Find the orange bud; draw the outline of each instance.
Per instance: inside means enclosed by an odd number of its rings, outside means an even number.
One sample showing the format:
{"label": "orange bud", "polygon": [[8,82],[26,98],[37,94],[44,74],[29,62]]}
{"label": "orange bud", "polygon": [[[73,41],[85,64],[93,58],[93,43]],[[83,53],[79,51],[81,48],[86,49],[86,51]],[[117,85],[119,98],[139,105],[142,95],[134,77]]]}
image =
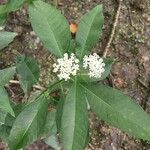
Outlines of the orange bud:
{"label": "orange bud", "polygon": [[75,34],[77,31],[78,25],[75,23],[71,23],[70,25],[70,29],[71,33]]}

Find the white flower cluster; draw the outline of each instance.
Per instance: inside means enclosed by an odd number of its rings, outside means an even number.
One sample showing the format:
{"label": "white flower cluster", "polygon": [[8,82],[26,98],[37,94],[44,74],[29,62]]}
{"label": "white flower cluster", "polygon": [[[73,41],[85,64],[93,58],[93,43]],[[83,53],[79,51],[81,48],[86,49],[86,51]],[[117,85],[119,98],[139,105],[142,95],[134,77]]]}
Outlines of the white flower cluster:
{"label": "white flower cluster", "polygon": [[103,61],[103,59],[99,57],[99,54],[98,56],[95,52],[93,55],[88,55],[90,56],[85,55],[83,59],[83,66],[86,70],[88,67],[89,71],[88,75],[91,77],[100,78],[102,74],[105,70],[104,68],[105,64]]}
{"label": "white flower cluster", "polygon": [[61,58],[57,59],[57,63],[53,64],[54,69],[53,72],[58,72],[58,75],[57,75],[60,80],[63,79],[65,79],[66,82],[69,78],[70,80],[70,75],[76,76],[74,75],[76,75],[78,70],[79,70],[79,61],[76,57],[74,53],[73,52],[70,56],[70,59],[67,53],[65,53],[63,58]]}
{"label": "white flower cluster", "polygon": [[[54,63],[53,66],[54,67],[53,72],[58,73],[57,75],[60,80],[63,79],[66,81],[71,78],[70,77],[71,75],[75,76],[76,75],[78,70],[79,70],[79,61],[76,57],[74,53],[73,52],[70,56],[70,58],[67,53],[65,53],[63,58],[61,58],[57,59],[57,63]],[[90,56],[85,55],[83,59],[83,66],[85,69],[89,69],[89,71],[88,75],[91,77],[100,78],[102,74],[105,70],[104,68],[105,64],[103,61],[103,59],[99,57],[95,52],[93,55],[88,55]]]}

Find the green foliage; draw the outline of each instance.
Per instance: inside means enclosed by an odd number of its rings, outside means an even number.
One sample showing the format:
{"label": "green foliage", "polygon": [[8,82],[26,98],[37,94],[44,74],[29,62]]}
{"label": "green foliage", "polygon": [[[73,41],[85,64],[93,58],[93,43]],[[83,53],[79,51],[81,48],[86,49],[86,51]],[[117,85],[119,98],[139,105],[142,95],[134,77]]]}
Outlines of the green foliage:
{"label": "green foliage", "polygon": [[77,55],[80,59],[83,58],[84,55],[89,54],[90,51],[97,42],[101,33],[102,33],[103,19],[104,21],[103,14],[102,5],[98,5],[92,10],[88,13],[83,16],[79,25],[76,37],[76,41],[77,45],[76,52]]}
{"label": "green foliage", "polygon": [[[34,95],[29,97],[30,92],[34,84],[38,83],[39,77],[39,67],[36,61],[32,57],[21,55],[17,56],[16,67],[12,67],[0,70],[0,136],[4,141],[8,143],[10,150],[15,150],[23,148],[27,145],[39,139],[43,139],[47,144],[58,150],[62,149],[65,150],[84,150],[88,143],[89,138],[88,125],[88,105],[94,113],[101,119],[114,126],[138,138],[146,140],[150,140],[150,117],[142,108],[126,95],[119,91],[97,82],[106,79],[110,73],[113,62],[111,59],[104,59],[105,66],[105,70],[100,78],[90,78],[87,70],[83,69],[83,64],[82,59],[84,55],[87,55],[96,43],[102,31],[103,20],[102,5],[97,6],[86,14],[84,15],[79,24],[79,27],[75,39],[71,39],[71,35],[69,30],[69,26],[64,16],[57,10],[53,7],[39,0],[36,1],[28,0],[10,0],[7,6],[10,12],[19,9],[25,2],[30,3],[29,10],[29,15],[33,29],[42,41],[47,49],[58,57],[63,57],[63,54],[67,52],[70,53],[75,51],[79,59],[80,70],[75,77],[71,77],[69,81],[65,82],[65,80],[54,80],[48,87]],[[4,87],[14,75],[16,72],[23,90],[28,101],[27,103],[18,104],[12,103],[10,106],[8,95]],[[0,49],[5,48],[17,34],[5,32],[0,32]],[[7,10],[4,10],[5,6],[0,7],[0,14],[7,14]],[[61,144],[59,143],[58,134],[60,137]]]}
{"label": "green foliage", "polygon": [[54,110],[50,111],[49,111],[47,115],[45,124],[43,128],[42,135],[41,134],[42,138],[45,138],[50,135],[57,134],[57,130],[55,118],[56,114],[56,111]]}
{"label": "green foliage", "polygon": [[16,11],[21,8],[24,4],[28,4],[33,3],[31,2],[35,0],[8,0],[8,1],[5,5],[1,5],[0,8],[0,26],[3,26],[5,24],[7,17],[8,14],[13,11]]}
{"label": "green foliage", "polygon": [[29,13],[31,22],[33,29],[39,37],[47,49],[58,57],[62,57],[64,53],[68,51],[69,45],[70,47],[71,36],[68,23],[65,18],[60,12],[61,11],[56,10],[55,7],[49,5],[41,1],[35,1],[29,8]]}
{"label": "green foliage", "polygon": [[0,109],[11,114],[12,116],[16,116],[15,115],[10,105],[8,95],[4,87],[2,86],[0,86]]}
{"label": "green foliage", "polygon": [[61,150],[61,147],[57,136],[56,135],[53,135],[49,136],[46,140],[45,138],[45,143],[49,145],[56,150]]}
{"label": "green foliage", "polygon": [[7,6],[5,5],[0,5],[0,15],[6,13],[7,13]]}
{"label": "green foliage", "polygon": [[5,24],[7,15],[7,10],[6,5],[0,5],[0,26],[3,26]]}
{"label": "green foliage", "polygon": [[61,134],[63,144],[62,146],[64,150],[74,150],[78,149],[79,150],[83,150],[85,147],[86,140],[88,128],[88,120],[87,107],[87,103],[85,98],[82,92],[81,86],[75,80],[75,82],[70,89],[67,95],[64,103],[62,116],[61,121]]}
{"label": "green foliage", "polygon": [[7,46],[8,46],[9,43],[11,43],[17,34],[12,32],[0,32],[0,50],[1,50]]}
{"label": "green foliage", "polygon": [[18,104],[12,103],[11,106],[15,114],[15,117],[14,117],[9,114],[8,113],[5,119],[5,125],[11,127],[12,127],[13,124],[18,115],[21,113],[28,103],[20,103]]}
{"label": "green foliage", "polygon": [[9,0],[7,4],[7,8],[8,12],[13,11],[15,11],[19,9],[23,6],[23,4],[27,2],[27,0]]}
{"label": "green foliage", "polygon": [[36,60],[35,61],[32,57],[20,55],[20,56],[17,57],[17,60],[16,65],[17,71],[19,75],[19,79],[22,87],[25,93],[28,94],[31,90],[33,85],[38,82],[39,76],[39,67]]}
{"label": "green foliage", "polygon": [[3,26],[5,24],[6,20],[7,14],[3,13],[5,14],[0,14],[0,26]]}
{"label": "green foliage", "polygon": [[47,110],[48,105],[46,97],[43,95],[41,96],[31,103],[19,114],[14,123],[11,130],[9,138],[9,144],[10,150],[15,150],[21,148],[26,145],[38,139],[41,134],[42,130],[46,120]]}
{"label": "green foliage", "polygon": [[127,132],[139,138],[145,139],[146,140],[150,140],[150,125],[149,127],[150,121],[150,116],[137,104],[130,98],[119,91],[110,87],[103,85],[96,84],[93,84],[89,85],[83,85],[82,87],[85,89],[86,97],[87,98],[92,110],[103,120],[114,126],[119,128],[126,132]]}
{"label": "green foliage", "polygon": [[14,67],[10,67],[2,70],[0,70],[0,78],[1,76],[0,81],[0,85],[2,86],[6,85],[9,81],[11,79],[12,79],[16,71],[15,69],[17,68]]}
{"label": "green foliage", "polygon": [[56,119],[57,130],[60,131],[61,125],[62,115],[63,111],[64,99],[60,99],[58,105],[57,106]]}
{"label": "green foliage", "polygon": [[8,143],[8,139],[11,127],[10,129],[10,127],[5,125],[1,125],[0,128],[0,137],[4,142]]}
{"label": "green foliage", "polygon": [[5,124],[5,119],[7,115],[7,112],[6,112],[2,110],[0,110],[0,126],[4,124]]}

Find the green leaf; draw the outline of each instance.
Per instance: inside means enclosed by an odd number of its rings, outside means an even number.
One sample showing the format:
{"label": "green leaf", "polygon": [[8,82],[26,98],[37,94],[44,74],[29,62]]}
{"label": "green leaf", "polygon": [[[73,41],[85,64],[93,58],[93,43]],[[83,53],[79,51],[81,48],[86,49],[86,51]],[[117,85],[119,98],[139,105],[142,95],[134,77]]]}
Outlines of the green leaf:
{"label": "green leaf", "polygon": [[88,74],[88,71],[86,70],[82,70],[81,73],[77,74],[78,78],[79,81],[82,82],[96,82],[102,80],[104,80],[110,73],[113,62],[111,59],[106,58],[105,60],[104,58],[105,68],[104,66],[105,70],[103,74],[102,74],[101,78],[90,78]]}
{"label": "green leaf", "polygon": [[0,26],[4,26],[6,21],[7,14],[3,13],[5,14],[0,14]]}
{"label": "green leaf", "polygon": [[15,115],[10,105],[8,95],[4,87],[2,86],[0,86],[0,109],[2,109],[2,110],[7,112],[11,114],[12,116],[16,116]]}
{"label": "green leaf", "polygon": [[14,123],[10,133],[9,140],[9,146],[10,150],[14,150],[19,149],[33,142],[38,139],[41,134],[42,130],[43,132],[43,127],[45,123],[46,119],[47,112],[48,106],[47,100],[44,95],[41,95],[41,96],[31,103],[19,114]]}
{"label": "green leaf", "polygon": [[0,137],[5,143],[9,143],[8,142],[9,135],[11,128],[5,125],[1,125],[0,128]]}
{"label": "green leaf", "polygon": [[9,12],[11,11],[15,11],[21,8],[26,1],[27,3],[27,0],[9,0],[9,2],[7,4],[7,8]]}
{"label": "green leaf", "polygon": [[48,145],[49,145],[56,150],[61,150],[60,144],[57,136],[56,135],[52,135],[50,136],[46,139],[43,141]]}
{"label": "green leaf", "polygon": [[0,110],[0,126],[4,124],[5,123],[5,119],[7,115],[7,112]]}
{"label": "green leaf", "polygon": [[7,47],[9,43],[11,43],[17,34],[12,32],[7,32],[1,31],[0,34],[0,50],[6,47],[6,45]]}
{"label": "green leaf", "polygon": [[86,95],[92,110],[95,112],[98,117],[110,124],[121,129],[122,130],[131,134],[138,138],[140,138],[146,140],[150,140],[150,116],[137,104],[131,99],[120,91],[104,85],[92,84],[91,85],[87,85],[81,86],[85,89]]}
{"label": "green leaf", "polygon": [[7,16],[11,11],[15,11],[19,9],[26,3],[32,3],[30,2],[34,0],[9,0],[7,4],[5,5],[0,5],[0,26],[3,26],[5,24]]}
{"label": "green leaf", "polygon": [[88,129],[88,120],[87,103],[85,97],[82,92],[83,92],[82,88],[75,82],[70,89],[68,94],[66,97],[64,104],[62,116],[61,125],[61,132],[62,146],[64,150],[84,150],[86,141]]}
{"label": "green leaf", "polygon": [[6,5],[0,5],[0,26],[3,26],[5,24],[7,15],[7,9]]}
{"label": "green leaf", "polygon": [[61,127],[61,122],[63,110],[64,100],[63,98],[61,99],[60,99],[57,106],[56,119],[57,128],[58,132],[60,131]]}
{"label": "green leaf", "polygon": [[17,68],[13,67],[11,67],[1,70],[0,71],[0,78],[1,76],[0,80],[0,84],[1,86],[5,86],[10,80],[11,79],[12,79],[16,71],[14,70]]}
{"label": "green leaf", "polygon": [[27,103],[21,103],[17,104],[13,104],[11,105],[15,114],[15,117],[14,117],[9,114],[8,113],[5,119],[5,125],[11,127],[12,127],[14,122],[18,115],[22,112],[25,107],[26,107]]}
{"label": "green leaf", "polygon": [[56,134],[57,132],[56,122],[55,119],[56,111],[54,110],[50,111],[49,111],[47,115],[45,124],[43,130],[42,134],[42,138],[48,137],[50,135]]}
{"label": "green leaf", "polygon": [[31,22],[33,29],[39,37],[47,49],[58,57],[62,57],[64,53],[68,51],[70,45],[71,37],[71,36],[68,23],[65,18],[60,12],[61,11],[56,10],[56,8],[41,1],[34,1],[33,4],[35,5],[31,5],[29,8],[29,14]]}
{"label": "green leaf", "polygon": [[98,40],[100,35],[102,32],[102,28],[104,20],[103,13],[102,5],[99,5],[97,6],[89,12],[83,16],[78,26],[78,32],[77,30],[76,40],[77,46],[76,53],[79,58],[82,59],[84,55],[88,54],[90,50],[94,47]]}
{"label": "green leaf", "polygon": [[19,75],[19,79],[21,83],[21,85],[25,93],[28,94],[31,90],[33,85],[38,82],[39,76],[39,67],[36,60],[35,61],[32,57],[20,55],[20,56],[17,57],[17,61],[16,65],[17,71]]}
{"label": "green leaf", "polygon": [[7,13],[7,5],[0,5],[0,14],[2,14]]}

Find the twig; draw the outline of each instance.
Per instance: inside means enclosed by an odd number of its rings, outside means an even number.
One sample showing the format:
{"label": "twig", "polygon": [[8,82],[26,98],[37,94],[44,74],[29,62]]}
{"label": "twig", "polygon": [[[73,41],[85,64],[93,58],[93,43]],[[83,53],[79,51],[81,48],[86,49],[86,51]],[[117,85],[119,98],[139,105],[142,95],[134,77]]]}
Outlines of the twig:
{"label": "twig", "polygon": [[131,13],[131,8],[129,2],[127,0],[128,4],[127,2],[127,7],[129,14],[128,12],[129,16],[129,19],[132,27],[136,30],[136,28],[133,21]]}
{"label": "twig", "polygon": [[20,84],[19,81],[15,80],[10,80],[9,83],[14,84]]}
{"label": "twig", "polygon": [[89,147],[93,150],[95,149],[89,142]]}
{"label": "twig", "polygon": [[122,4],[121,6],[122,2],[122,0],[119,0],[118,8],[116,14],[115,19],[112,30],[110,36],[110,37],[106,46],[104,50],[103,57],[105,58],[107,54],[111,44],[114,37],[115,32],[117,24],[118,24],[118,21],[120,13],[121,8]]}
{"label": "twig", "polygon": [[127,7],[129,13],[129,17],[131,25],[132,26],[134,27],[134,25],[131,15],[131,9],[129,5],[129,3]]}
{"label": "twig", "polygon": [[[41,85],[33,85],[33,89],[34,88],[38,90],[44,90],[46,88],[39,86]],[[10,80],[9,83],[14,84],[20,84],[20,82],[16,80]]]}
{"label": "twig", "polygon": [[55,6],[57,7],[58,6],[62,6],[62,2],[61,4],[60,0],[53,0]]}
{"label": "twig", "polygon": [[148,87],[142,80],[138,78],[138,82],[145,88],[148,89]]}

